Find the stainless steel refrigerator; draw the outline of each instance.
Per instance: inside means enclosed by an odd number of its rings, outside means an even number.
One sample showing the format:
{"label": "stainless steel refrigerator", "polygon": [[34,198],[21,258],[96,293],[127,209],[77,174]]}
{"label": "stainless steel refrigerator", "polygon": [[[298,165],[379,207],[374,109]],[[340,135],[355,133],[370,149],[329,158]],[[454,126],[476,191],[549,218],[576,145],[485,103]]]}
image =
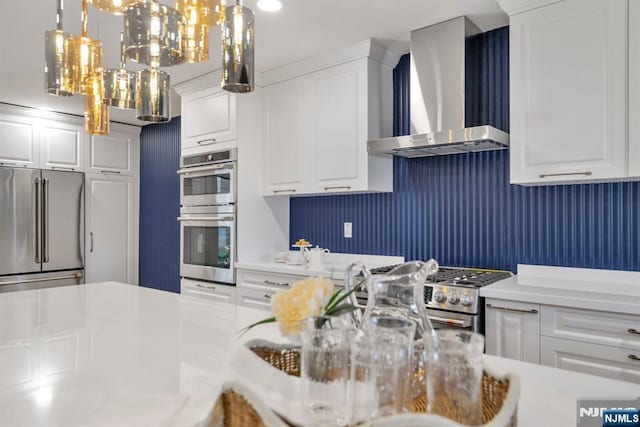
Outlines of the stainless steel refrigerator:
{"label": "stainless steel refrigerator", "polygon": [[0,167],[0,292],[80,284],[84,283],[84,173],[20,168]]}

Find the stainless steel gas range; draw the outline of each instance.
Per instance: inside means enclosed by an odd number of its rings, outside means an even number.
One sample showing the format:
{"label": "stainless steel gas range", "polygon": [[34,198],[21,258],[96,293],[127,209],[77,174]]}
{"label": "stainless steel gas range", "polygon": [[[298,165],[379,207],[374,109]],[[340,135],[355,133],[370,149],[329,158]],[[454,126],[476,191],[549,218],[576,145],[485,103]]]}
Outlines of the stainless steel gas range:
{"label": "stainless steel gas range", "polygon": [[[438,273],[428,278],[425,284],[424,297],[430,319],[435,329],[452,328],[464,329],[484,334],[484,302],[480,295],[479,288],[513,276],[510,271],[448,267],[440,267]],[[359,304],[366,307],[367,295],[366,289],[356,293],[356,297]],[[371,274],[384,274],[392,270],[396,266],[386,266],[372,269]]]}

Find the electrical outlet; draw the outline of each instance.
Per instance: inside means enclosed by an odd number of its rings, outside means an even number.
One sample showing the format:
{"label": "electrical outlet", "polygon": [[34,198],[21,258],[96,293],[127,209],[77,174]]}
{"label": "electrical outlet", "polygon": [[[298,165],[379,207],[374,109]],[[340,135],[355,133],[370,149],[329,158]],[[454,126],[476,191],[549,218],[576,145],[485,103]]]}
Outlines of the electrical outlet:
{"label": "electrical outlet", "polygon": [[352,223],[350,222],[345,222],[344,225],[344,238],[352,238]]}

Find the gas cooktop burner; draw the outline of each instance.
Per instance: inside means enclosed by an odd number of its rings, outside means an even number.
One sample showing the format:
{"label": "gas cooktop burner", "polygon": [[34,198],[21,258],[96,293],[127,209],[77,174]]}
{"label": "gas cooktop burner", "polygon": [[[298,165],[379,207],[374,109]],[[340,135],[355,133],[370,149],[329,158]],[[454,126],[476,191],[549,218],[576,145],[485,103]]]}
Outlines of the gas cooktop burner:
{"label": "gas cooktop burner", "polygon": [[[440,267],[438,271],[435,275],[428,278],[426,282],[435,283],[448,282],[448,283],[462,286],[477,287],[482,287],[510,277],[512,275],[510,271],[494,270],[474,269],[450,267]],[[371,270],[371,274],[385,274],[392,270],[397,265],[392,265],[375,268]]]}

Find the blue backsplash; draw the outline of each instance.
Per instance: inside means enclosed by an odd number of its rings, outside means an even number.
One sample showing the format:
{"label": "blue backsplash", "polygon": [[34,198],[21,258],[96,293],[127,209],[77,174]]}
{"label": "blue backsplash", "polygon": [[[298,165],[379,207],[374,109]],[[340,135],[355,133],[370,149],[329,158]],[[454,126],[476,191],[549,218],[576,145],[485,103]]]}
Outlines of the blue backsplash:
{"label": "blue backsplash", "polygon": [[[408,259],[437,259],[442,265],[483,267],[515,271],[518,263],[627,270],[640,270],[640,182],[528,187],[509,185],[509,151],[486,152],[413,159],[394,158],[394,193],[308,197],[292,198],[290,208],[290,241],[303,237],[331,251],[403,256]],[[508,27],[471,38],[467,45],[467,125],[491,124],[508,132]],[[394,72],[394,133],[403,134],[408,130],[408,60],[404,57]],[[353,222],[353,238],[345,239],[342,235],[344,222]]]}
{"label": "blue backsplash", "polygon": [[142,128],[140,142],[140,227],[139,250],[139,282],[142,286],[180,293],[179,275],[180,245],[179,225],[176,219],[179,215],[180,195],[179,179],[176,172],[179,168],[180,150],[180,119],[179,117],[166,124],[149,125]]}

